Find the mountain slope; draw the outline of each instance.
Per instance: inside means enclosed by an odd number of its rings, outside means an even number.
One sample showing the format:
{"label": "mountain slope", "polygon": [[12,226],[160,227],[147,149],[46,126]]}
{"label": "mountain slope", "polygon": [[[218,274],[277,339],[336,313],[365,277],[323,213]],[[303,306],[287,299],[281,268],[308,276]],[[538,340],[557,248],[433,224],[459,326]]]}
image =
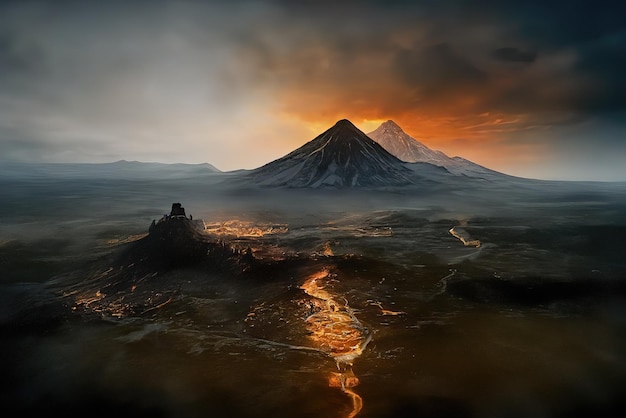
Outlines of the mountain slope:
{"label": "mountain slope", "polygon": [[401,160],[410,163],[427,163],[443,167],[453,174],[474,177],[489,175],[502,175],[504,174],[486,168],[463,158],[459,157],[449,157],[441,151],[433,150],[424,145],[414,138],[404,132],[395,122],[388,120],[380,125],[377,129],[369,133],[368,136],[378,143],[389,152]]}
{"label": "mountain slope", "polygon": [[392,186],[412,183],[412,171],[406,168],[404,163],[395,157],[353,125],[350,121],[344,119],[339,121],[332,127],[306,144],[283,157],[254,170],[250,174],[256,183],[264,186],[305,187],[348,187],[371,186]]}
{"label": "mountain slope", "polygon": [[425,162],[441,166],[443,166],[451,159],[441,151],[432,150],[407,134],[393,121],[389,120],[380,125],[377,129],[369,133],[368,136],[385,148],[389,152],[401,160],[407,162]]}

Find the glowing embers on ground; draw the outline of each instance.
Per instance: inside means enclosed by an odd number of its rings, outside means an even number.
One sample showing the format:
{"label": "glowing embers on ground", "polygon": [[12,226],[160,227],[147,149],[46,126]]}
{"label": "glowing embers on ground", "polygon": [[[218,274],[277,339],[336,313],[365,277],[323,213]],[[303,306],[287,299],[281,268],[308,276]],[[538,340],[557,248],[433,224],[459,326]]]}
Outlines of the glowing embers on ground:
{"label": "glowing embers on ground", "polygon": [[325,290],[325,284],[332,278],[332,274],[327,270],[323,270],[308,277],[301,288],[306,293],[314,298],[311,307],[311,313],[306,319],[307,327],[311,334],[310,338],[319,349],[335,359],[338,371],[331,373],[328,384],[332,387],[338,387],[351,398],[353,407],[348,417],[355,417],[362,408],[362,398],[351,389],[359,384],[359,380],[354,374],[352,368],[354,359],[360,356],[371,339],[371,333],[355,316],[346,299],[341,302],[338,301],[336,296]]}
{"label": "glowing embers on ground", "polygon": [[255,224],[251,222],[234,219],[220,222],[205,223],[204,226],[205,232],[215,235],[224,236],[230,236],[239,238],[244,237],[261,237],[267,235],[279,234],[288,232],[288,227],[283,224]]}
{"label": "glowing embers on ground", "polygon": [[86,293],[82,295],[71,293],[62,294],[65,297],[75,297],[75,302],[71,309],[73,312],[94,313],[99,315],[103,318],[120,318],[136,316],[141,316],[164,307],[174,300],[174,295],[170,292],[162,292],[153,291],[148,293],[144,292],[139,295],[135,296],[130,292],[108,296],[99,291],[91,294]]}
{"label": "glowing embers on ground", "polygon": [[449,233],[463,243],[464,246],[469,247],[475,247],[477,248],[481,246],[481,242],[479,240],[471,239],[466,231],[462,229],[456,229],[456,227],[452,227],[449,231]]}

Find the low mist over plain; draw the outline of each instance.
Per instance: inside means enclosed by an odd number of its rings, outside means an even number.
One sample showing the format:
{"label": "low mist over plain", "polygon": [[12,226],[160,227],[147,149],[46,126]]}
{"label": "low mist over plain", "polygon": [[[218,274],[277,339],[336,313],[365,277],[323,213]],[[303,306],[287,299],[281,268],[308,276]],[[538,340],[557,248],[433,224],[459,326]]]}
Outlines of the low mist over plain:
{"label": "low mist over plain", "polygon": [[56,412],[76,417],[95,404],[106,414],[175,416],[228,415],[240,417],[310,415],[384,417],[428,412],[432,416],[576,416],[581,409],[615,417],[623,413],[625,280],[626,187],[624,183],[542,181],[509,176],[423,146],[390,120],[375,131],[398,144],[418,149],[422,159],[407,163],[385,149],[394,149],[378,134],[375,141],[346,120],[342,120],[288,154],[253,170],[221,171],[209,164],[166,164],[123,161],[105,164],[5,164],[1,168],[0,261],[0,325],[4,371],[2,407],[14,414]]}
{"label": "low mist over plain", "polygon": [[387,418],[404,417],[543,418],[626,417],[626,196],[625,31],[623,2],[416,2],[368,0],[355,2],[213,1],[54,2],[0,1],[0,406],[3,416],[124,417],[314,417]]}

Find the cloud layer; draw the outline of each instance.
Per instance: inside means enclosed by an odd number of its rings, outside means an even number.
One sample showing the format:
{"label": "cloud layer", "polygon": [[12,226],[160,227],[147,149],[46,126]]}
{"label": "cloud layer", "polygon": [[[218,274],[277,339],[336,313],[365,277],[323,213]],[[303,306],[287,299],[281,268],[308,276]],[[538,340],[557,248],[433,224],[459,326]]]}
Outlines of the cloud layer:
{"label": "cloud layer", "polygon": [[[531,2],[406,2],[398,1],[290,2],[277,0],[261,2],[108,2],[97,6],[76,2],[3,2],[0,8],[0,151],[5,158],[55,160],[80,159],[89,161],[128,158],[196,162],[207,161],[223,169],[256,167],[297,147],[339,118],[348,117],[356,123],[393,119],[425,144],[451,154],[461,155],[497,169],[530,176],[567,177],[567,171],[585,166],[589,176],[602,159],[626,150],[623,119],[626,114],[626,27],[622,20],[626,12],[623,2],[607,3]],[[538,168],[549,163],[548,157],[564,159],[555,162],[556,172],[539,173]],[[618,167],[614,177],[626,179],[626,172]],[[591,159],[581,164],[582,153]]]}

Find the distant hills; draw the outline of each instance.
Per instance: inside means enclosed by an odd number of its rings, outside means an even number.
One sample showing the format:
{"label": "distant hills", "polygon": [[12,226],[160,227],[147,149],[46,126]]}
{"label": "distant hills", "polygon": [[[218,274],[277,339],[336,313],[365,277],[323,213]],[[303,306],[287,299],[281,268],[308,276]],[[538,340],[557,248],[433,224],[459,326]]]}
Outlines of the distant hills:
{"label": "distant hills", "polygon": [[198,164],[170,164],[151,162],[144,162],[120,160],[115,162],[107,163],[13,163],[7,162],[0,164],[0,175],[5,178],[35,179],[40,178],[97,179],[101,178],[112,179],[143,180],[147,179],[151,180],[187,178],[205,174],[222,173],[217,168],[208,163]]}

